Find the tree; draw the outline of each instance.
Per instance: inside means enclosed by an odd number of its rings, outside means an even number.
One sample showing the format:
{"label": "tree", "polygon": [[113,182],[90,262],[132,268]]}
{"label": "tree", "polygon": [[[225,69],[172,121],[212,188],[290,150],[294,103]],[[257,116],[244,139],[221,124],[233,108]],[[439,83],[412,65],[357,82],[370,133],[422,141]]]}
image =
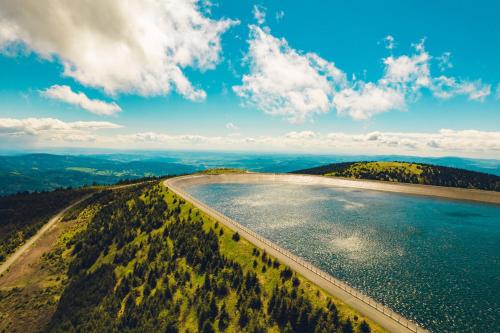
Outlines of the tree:
{"label": "tree", "polygon": [[225,303],[224,303],[221,308],[219,317],[219,321],[218,326],[220,331],[224,331],[229,325],[230,321],[230,317],[226,309]]}
{"label": "tree", "polygon": [[209,319],[205,320],[201,328],[201,332],[204,333],[215,333],[215,331],[210,321],[208,320]]}
{"label": "tree", "polygon": [[359,331],[362,333],[370,333],[371,331],[371,330],[370,326],[366,323],[367,322],[363,320],[360,325],[359,327]]}
{"label": "tree", "polygon": [[353,328],[351,320],[349,318],[343,323],[342,328],[342,332],[345,333],[353,333]]}

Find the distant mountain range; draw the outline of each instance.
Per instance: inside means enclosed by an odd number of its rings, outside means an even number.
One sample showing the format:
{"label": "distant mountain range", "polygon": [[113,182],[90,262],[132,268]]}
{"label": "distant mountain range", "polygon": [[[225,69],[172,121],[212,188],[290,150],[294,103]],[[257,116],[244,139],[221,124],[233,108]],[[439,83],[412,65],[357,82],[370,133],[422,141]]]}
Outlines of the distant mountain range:
{"label": "distant mountain range", "polygon": [[70,186],[75,187],[96,183],[101,184],[108,184],[127,179],[134,179],[146,176],[153,176],[185,174],[212,168],[224,167],[245,169],[258,172],[288,172],[310,168],[331,163],[368,160],[387,161],[403,161],[438,165],[500,175],[500,160],[467,159],[454,157],[428,158],[405,156],[360,156],[285,154],[257,153],[168,151],[154,152],[135,151],[127,152],[116,152],[106,151],[101,153],[63,152],[56,154],[39,153],[0,155],[0,196],[25,191],[41,191]]}
{"label": "distant mountain range", "polygon": [[419,163],[375,161],[373,162],[346,162],[330,164],[313,168],[295,171],[294,173],[320,175],[342,177],[357,179],[379,180],[386,181],[430,185],[453,187],[478,189],[496,191],[500,191],[500,176],[457,168],[453,168],[442,166]]}
{"label": "distant mountain range", "polygon": [[134,179],[149,176],[190,173],[199,170],[193,166],[170,162],[159,162],[146,160],[142,161],[133,161],[123,162],[109,159],[84,156],[77,156],[42,154],[31,154],[16,156],[0,156],[0,196],[25,191],[43,191],[63,187],[78,187],[95,183],[100,184],[110,184],[126,179]]}

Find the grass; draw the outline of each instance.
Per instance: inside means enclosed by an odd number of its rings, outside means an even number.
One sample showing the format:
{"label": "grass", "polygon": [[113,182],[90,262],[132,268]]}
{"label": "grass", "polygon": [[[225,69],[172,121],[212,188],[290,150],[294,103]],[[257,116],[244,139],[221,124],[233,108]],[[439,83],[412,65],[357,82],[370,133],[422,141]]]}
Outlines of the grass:
{"label": "grass", "polygon": [[197,173],[210,175],[229,174],[238,174],[247,173],[248,171],[243,169],[231,168],[212,168],[214,169],[209,169],[202,171],[201,171]]}
{"label": "grass", "polygon": [[[120,177],[130,175],[135,175],[125,170],[121,171],[101,170],[99,170],[94,168],[84,167],[68,167],[64,170],[71,171],[75,171],[94,175],[105,176],[113,176]],[[145,176],[149,176],[147,175],[145,174]]]}
{"label": "grass", "polygon": [[346,174],[350,174],[350,178],[360,178],[360,174],[368,172],[375,174],[380,173],[402,173],[408,175],[412,175],[418,177],[422,174],[423,170],[421,165],[413,163],[403,162],[390,162],[381,161],[377,162],[361,162],[355,163],[351,165],[347,168],[341,172],[333,172],[325,174],[325,176],[341,176]]}
{"label": "grass", "polygon": [[24,274],[14,281],[0,284],[0,332],[31,332],[40,331],[47,324],[55,310],[61,295],[67,282],[66,272],[72,259],[71,254],[72,248],[69,244],[74,236],[84,230],[97,210],[96,206],[88,206],[77,213],[73,211],[71,219],[66,218],[60,224],[61,231],[51,249],[46,253],[31,267],[35,269]]}

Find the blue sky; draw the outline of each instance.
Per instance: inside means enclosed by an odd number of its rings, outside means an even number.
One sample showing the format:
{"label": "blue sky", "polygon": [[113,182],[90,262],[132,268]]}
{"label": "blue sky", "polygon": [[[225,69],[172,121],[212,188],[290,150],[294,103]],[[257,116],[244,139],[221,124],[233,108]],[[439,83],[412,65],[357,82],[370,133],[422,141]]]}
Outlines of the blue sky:
{"label": "blue sky", "polygon": [[204,149],[330,153],[402,154],[436,156],[449,155],[500,158],[500,64],[500,27],[497,21],[500,4],[496,1],[445,1],[433,2],[411,1],[308,1],[307,5],[301,1],[157,1],[147,3],[111,1],[101,4],[87,4],[83,1],[52,1],[51,6],[29,1],[0,3],[0,148],[92,147],[158,149]]}

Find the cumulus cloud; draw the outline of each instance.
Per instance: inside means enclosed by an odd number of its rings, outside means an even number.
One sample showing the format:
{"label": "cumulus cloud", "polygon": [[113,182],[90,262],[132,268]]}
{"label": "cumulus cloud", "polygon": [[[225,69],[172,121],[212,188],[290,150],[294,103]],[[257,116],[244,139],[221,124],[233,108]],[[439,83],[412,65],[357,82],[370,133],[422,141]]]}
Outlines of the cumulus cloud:
{"label": "cumulus cloud", "polygon": [[439,67],[441,71],[445,71],[447,69],[453,68],[453,64],[451,62],[451,53],[449,52],[444,52],[442,55],[436,58],[438,61],[438,67]]}
{"label": "cumulus cloud", "polygon": [[38,134],[45,131],[60,131],[83,130],[89,130],[112,129],[121,128],[122,126],[109,122],[88,121],[66,122],[52,118],[28,118],[24,119],[6,118],[0,118],[0,130],[2,133],[13,134],[23,133],[28,134]]}
{"label": "cumulus cloud", "polygon": [[[271,35],[270,30],[250,25],[249,50],[247,56],[250,66],[250,73],[243,76],[242,85],[233,87],[234,92],[242,98],[245,103],[253,105],[268,114],[286,117],[289,121],[299,123],[316,115],[325,114],[335,109],[339,115],[349,116],[356,120],[366,120],[377,114],[394,110],[405,111],[409,103],[417,101],[421,96],[424,89],[431,92],[437,98],[449,98],[459,95],[466,95],[470,101],[483,101],[491,92],[491,85],[483,84],[480,80],[472,81],[443,76],[433,77],[431,71],[432,57],[425,48],[424,39],[413,45],[413,54],[391,55],[383,59],[384,73],[380,79],[369,83],[355,78],[354,74],[352,80],[347,80],[347,74],[333,64],[314,53],[304,53],[291,48],[285,39],[279,39]],[[449,66],[450,53],[445,53],[438,59],[441,66]],[[391,51],[395,44],[394,38],[389,35],[384,40]]]}
{"label": "cumulus cloud", "polygon": [[226,128],[230,130],[237,130],[239,129],[238,126],[237,126],[231,122],[230,122],[226,124]]}
{"label": "cumulus cloud", "polygon": [[316,135],[316,133],[312,131],[301,131],[299,132],[294,131],[290,132],[285,135],[287,138],[294,139],[305,139],[314,138]]}
{"label": "cumulus cloud", "polygon": [[416,90],[422,87],[427,87],[430,85],[429,54],[421,46],[418,52],[410,56],[404,55],[397,57],[390,56],[384,59],[385,69],[385,74],[381,81],[381,83],[386,85],[397,84]]}
{"label": "cumulus cloud", "polygon": [[405,102],[405,96],[401,91],[393,88],[382,85],[378,85],[371,83],[360,82],[356,88],[348,88],[341,91],[334,95],[333,103],[340,115],[348,115],[357,120],[364,120],[369,118],[376,114],[392,110],[400,109],[404,108]]}
{"label": "cumulus cloud", "polygon": [[391,35],[387,35],[384,39],[384,43],[386,48],[389,50],[391,50],[395,48],[395,40],[393,36]]}
{"label": "cumulus cloud", "polygon": [[62,142],[95,141],[97,137],[92,133],[98,130],[107,130],[120,128],[123,126],[108,122],[87,121],[67,122],[52,118],[28,118],[24,119],[4,118],[0,118],[0,137],[9,138],[19,138],[25,137],[32,138],[35,142],[54,141]]}
{"label": "cumulus cloud", "polygon": [[138,145],[148,147],[154,146],[163,148],[174,147],[205,149],[212,149],[216,146],[228,150],[262,150],[262,146],[269,151],[293,151],[331,153],[355,153],[364,154],[371,153],[375,150],[381,154],[406,154],[432,156],[440,156],[451,153],[456,156],[498,157],[500,150],[500,132],[492,132],[472,130],[460,130],[443,129],[437,132],[422,133],[416,132],[373,132],[365,134],[334,133],[322,134],[309,131],[290,132],[280,136],[242,137],[220,136],[172,135],[156,133],[141,133],[121,136],[117,137],[119,141],[133,147]]}
{"label": "cumulus cloud", "polygon": [[87,1],[83,0],[23,1],[6,0],[0,2],[0,48],[4,50],[23,49],[35,52],[43,58],[50,61],[60,61],[64,69],[64,75],[75,79],[85,86],[101,88],[109,94],[124,93],[136,93],[144,96],[169,94],[173,89],[186,98],[193,100],[205,99],[206,94],[204,90],[195,87],[185,75],[184,68],[189,67],[203,71],[214,68],[221,58],[221,34],[238,22],[228,19],[212,20],[199,9],[198,0],[142,1],[138,0],[122,1],[118,0],[100,1]]}
{"label": "cumulus cloud", "polygon": [[440,76],[433,79],[433,85],[431,89],[433,93],[436,97],[444,99],[448,99],[458,95],[463,95],[467,96],[469,100],[478,101],[482,102],[485,98],[491,94],[491,85],[482,83],[481,80],[471,81],[461,81],[452,77]]}
{"label": "cumulus cloud", "polygon": [[[385,67],[383,77],[375,82],[366,82],[354,79],[350,86],[339,91],[334,94],[333,105],[340,115],[347,115],[356,120],[366,120],[377,114],[393,110],[406,110],[407,101],[418,99],[420,89],[424,87],[430,87],[431,81],[429,66],[430,55],[425,51],[423,41],[415,46],[415,54],[395,57],[392,55],[382,60]],[[394,43],[393,37],[390,41]]]}
{"label": "cumulus cloud", "polygon": [[258,5],[254,5],[253,8],[252,12],[258,24],[261,25],[265,23],[266,17],[266,11],[267,11],[265,7]]}
{"label": "cumulus cloud", "polygon": [[257,107],[270,115],[277,115],[286,117],[292,122],[301,122],[315,114],[321,114],[329,111],[334,90],[334,86],[345,81],[345,75],[336,68],[334,64],[326,61],[313,53],[302,54],[291,48],[285,39],[278,39],[259,27],[250,25],[251,36],[249,43],[249,52],[247,58],[250,63],[251,70],[249,74],[243,76],[242,86],[234,86],[233,89],[244,101]]}
{"label": "cumulus cloud", "polygon": [[206,136],[188,133],[184,134],[173,134],[166,132],[146,132],[118,134],[114,131],[122,126],[108,122],[67,122],[50,118],[30,118],[24,119],[0,118],[0,142],[4,145],[29,140],[35,144],[46,146],[72,146],[109,148],[166,149],[193,149],[210,150],[217,149],[245,151],[291,151],[313,153],[371,154],[375,151],[380,154],[405,154],[429,156],[440,156],[451,154],[455,156],[497,158],[500,153],[500,131],[489,131],[442,129],[436,132],[386,132],[378,131],[356,134],[339,132],[323,133],[308,131],[293,131],[282,135],[250,137],[232,135]]}
{"label": "cumulus cloud", "polygon": [[73,105],[77,106],[92,113],[99,115],[113,115],[121,111],[121,109],[116,103],[112,102],[106,102],[96,99],[90,99],[82,92],[75,93],[70,87],[65,85],[54,85],[42,91],[41,92],[42,96],[52,99],[60,101]]}

